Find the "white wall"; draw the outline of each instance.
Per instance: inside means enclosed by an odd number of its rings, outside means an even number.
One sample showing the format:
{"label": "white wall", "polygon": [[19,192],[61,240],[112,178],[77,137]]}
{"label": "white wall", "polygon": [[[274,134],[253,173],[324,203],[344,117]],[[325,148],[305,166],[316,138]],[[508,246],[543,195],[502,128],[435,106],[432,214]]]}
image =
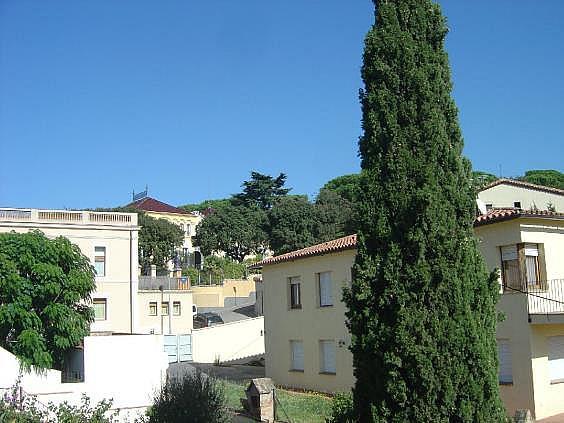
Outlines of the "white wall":
{"label": "white wall", "polygon": [[264,354],[265,350],[264,345],[264,316],[255,318],[242,320],[238,321],[195,330],[192,331],[193,359],[194,362],[213,363],[218,357],[221,362],[225,362],[254,356]]}
{"label": "white wall", "polygon": [[[163,338],[159,335],[120,335],[118,336],[89,336],[84,339],[84,369],[85,381],[81,383],[61,383],[60,371],[49,370],[42,374],[32,373],[24,375],[21,385],[25,393],[35,395],[41,403],[46,404],[50,401],[56,403],[66,401],[78,405],[82,392],[90,397],[92,405],[104,399],[113,398],[112,409],[125,409],[134,415],[142,412],[151,404],[155,393],[165,381],[168,364],[166,355],[163,351]],[[0,347],[0,392],[8,389],[16,383],[20,370],[19,362],[13,354]]]}

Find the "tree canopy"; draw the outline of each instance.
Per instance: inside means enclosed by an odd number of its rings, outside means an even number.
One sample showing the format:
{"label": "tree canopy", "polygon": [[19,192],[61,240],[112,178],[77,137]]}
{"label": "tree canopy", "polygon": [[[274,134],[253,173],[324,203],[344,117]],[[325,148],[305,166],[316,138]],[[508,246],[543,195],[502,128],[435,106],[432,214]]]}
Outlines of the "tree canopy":
{"label": "tree canopy", "polygon": [[237,206],[233,204],[228,204],[215,210],[211,214],[201,221],[196,230],[195,242],[206,256],[215,253],[224,252],[227,256],[238,262],[242,262],[247,255],[263,251],[267,243],[267,235],[264,229],[267,223],[265,212],[255,206]]}
{"label": "tree canopy", "polygon": [[167,262],[176,256],[175,249],[183,244],[184,234],[178,225],[163,219],[157,219],[137,211],[139,216],[138,222],[141,227],[139,234],[139,263],[142,269],[146,269],[152,264],[156,265],[158,269],[162,269],[166,268]]}
{"label": "tree canopy", "polygon": [[517,178],[519,179],[531,183],[545,186],[552,187],[564,190],[564,174],[556,170],[530,170],[525,172],[524,176]]}
{"label": "tree canopy", "polygon": [[282,172],[275,178],[271,176],[252,171],[250,181],[244,181],[242,185],[243,189],[241,193],[233,195],[233,199],[236,204],[241,204],[249,206],[256,206],[263,210],[269,210],[272,206],[274,201],[277,197],[286,196],[291,189],[284,187],[287,176]]}
{"label": "tree canopy", "polygon": [[61,368],[65,352],[78,345],[83,338],[89,334],[90,324],[93,320],[93,312],[88,304],[91,294],[95,289],[94,270],[88,258],[83,255],[78,247],[65,238],[48,239],[39,231],[20,234],[12,233],[0,233],[0,345],[17,356],[24,367],[36,366],[40,368]]}
{"label": "tree canopy", "polygon": [[497,274],[487,272],[473,235],[475,196],[470,176],[471,166],[462,156],[463,143],[453,98],[448,58],[444,48],[447,27],[439,6],[430,0],[384,0],[376,2],[376,22],[366,36],[362,70],[364,88],[360,94],[363,132],[359,142],[362,172],[359,207],[358,249],[351,289],[345,292],[355,377],[354,408],[357,422],[483,422],[504,421],[505,413],[499,395],[495,333],[497,320],[495,305],[498,297]]}

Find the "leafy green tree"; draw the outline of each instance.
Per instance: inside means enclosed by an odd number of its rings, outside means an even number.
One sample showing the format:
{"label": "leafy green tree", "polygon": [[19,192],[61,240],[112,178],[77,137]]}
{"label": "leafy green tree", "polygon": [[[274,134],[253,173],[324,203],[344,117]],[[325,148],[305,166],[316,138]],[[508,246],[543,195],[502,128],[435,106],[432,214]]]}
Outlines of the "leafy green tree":
{"label": "leafy green tree", "polygon": [[231,203],[231,199],[209,199],[211,200],[206,200],[200,203],[192,204],[187,204],[178,207],[190,212],[194,211],[198,211],[203,213],[210,209],[213,210],[223,207]]}
{"label": "leafy green tree", "polygon": [[253,171],[251,174],[251,180],[242,182],[243,192],[233,196],[233,201],[237,204],[241,204],[251,206],[256,206],[263,210],[269,210],[272,206],[275,199],[287,195],[291,189],[283,187],[287,177],[284,173],[280,173],[276,178]]}
{"label": "leafy green tree", "polygon": [[517,179],[519,179],[531,183],[545,186],[552,187],[564,190],[564,174],[556,170],[530,170],[525,172],[525,175]]}
{"label": "leafy green tree", "polygon": [[314,205],[315,209],[315,219],[316,223],[315,232],[316,243],[325,242],[334,239],[356,232],[355,204],[343,197],[336,191],[325,188],[321,188]]}
{"label": "leafy green tree", "polygon": [[335,178],[329,181],[324,185],[320,191],[326,190],[330,190],[335,192],[348,201],[353,204],[357,202],[360,196],[360,183],[361,177],[360,173],[358,174],[353,174],[343,175]]}
{"label": "leafy green tree", "polygon": [[264,211],[255,206],[238,206],[229,204],[219,208],[200,222],[196,229],[195,243],[199,246],[204,255],[209,255],[223,251],[229,257],[238,262],[242,262],[246,255],[263,251],[267,242],[267,235],[264,229],[267,222],[266,215]]}
{"label": "leafy green tree", "polygon": [[473,235],[474,194],[470,178],[471,166],[462,156],[463,142],[458,123],[457,110],[451,95],[452,88],[448,59],[444,46],[447,27],[439,6],[430,0],[382,0],[376,2],[376,23],[366,36],[362,74],[365,89],[360,94],[363,133],[359,146],[363,174],[360,191],[358,245],[352,287],[344,293],[355,373],[354,404],[357,422],[500,422],[505,420],[505,412],[499,397],[495,333],[497,320],[495,305],[498,297],[497,274],[487,272]]}
{"label": "leafy green tree", "polygon": [[164,219],[156,219],[143,213],[138,213],[139,220],[138,221],[141,228],[139,232],[139,262],[142,268],[146,271],[149,266],[153,264],[159,269],[165,268],[168,261],[175,257],[175,249],[183,244],[184,234],[180,227]]}
{"label": "leafy green tree", "polygon": [[89,259],[82,254],[79,248],[63,236],[50,240],[40,232],[36,231],[22,234],[10,233],[0,234],[0,346],[15,354],[26,369],[33,365],[39,368],[61,368],[65,352],[74,347],[89,333],[90,324],[93,320],[93,312],[88,303],[91,294],[95,289],[94,271]]}
{"label": "leafy green tree", "polygon": [[497,176],[486,172],[480,171],[472,171],[471,176],[471,181],[475,192],[479,191],[483,187],[497,180]]}
{"label": "leafy green tree", "polygon": [[313,204],[309,202],[306,196],[291,195],[278,198],[274,204],[268,215],[269,221],[269,237],[270,247],[277,255],[303,248],[312,245],[316,243],[316,221],[315,210]]}

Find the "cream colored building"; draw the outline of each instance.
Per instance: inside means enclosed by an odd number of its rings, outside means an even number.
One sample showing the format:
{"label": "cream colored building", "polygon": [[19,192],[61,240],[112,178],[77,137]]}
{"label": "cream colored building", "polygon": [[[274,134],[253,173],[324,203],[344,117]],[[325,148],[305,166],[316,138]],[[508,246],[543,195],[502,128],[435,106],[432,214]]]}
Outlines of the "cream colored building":
{"label": "cream colored building", "polygon": [[[498,326],[497,334],[500,363],[500,391],[508,412],[513,415],[516,409],[528,408],[538,419],[564,412],[564,214],[511,209],[507,210],[494,210],[476,219],[475,232],[480,241],[480,248],[490,269],[502,269],[500,280],[501,297],[497,308],[507,316]],[[345,325],[345,307],[341,300],[342,287],[350,283],[352,266],[356,252],[356,237],[353,235],[262,261],[264,301],[266,359],[266,375],[273,378],[277,384],[329,392],[349,390],[353,386],[352,355],[348,349],[350,336]]]}
{"label": "cream colored building", "polygon": [[92,295],[95,319],[91,327],[92,332],[132,333],[137,331],[136,323],[138,276],[138,235],[137,214],[128,213],[104,212],[0,208],[0,232],[12,232],[22,233],[38,229],[51,239],[62,235],[78,246],[84,255],[90,259],[96,270],[96,290]]}
{"label": "cream colored building", "polygon": [[[188,264],[194,266],[199,267],[203,262],[203,258],[198,247],[194,246],[192,238],[196,235],[196,228],[203,218],[203,215],[196,211],[190,212],[170,205],[147,196],[140,196],[140,198],[134,197],[134,201],[125,207],[132,208],[145,212],[148,216],[159,219],[164,219],[174,224],[179,226],[184,233],[184,241],[182,246],[180,247],[179,252]],[[145,192],[140,194],[146,194],[146,190]]]}
{"label": "cream colored building", "polygon": [[550,204],[557,212],[564,212],[564,191],[556,188],[547,187],[516,180],[506,179],[499,179],[485,186],[478,194],[478,198],[484,205],[487,209],[498,208],[511,208],[548,210]]}

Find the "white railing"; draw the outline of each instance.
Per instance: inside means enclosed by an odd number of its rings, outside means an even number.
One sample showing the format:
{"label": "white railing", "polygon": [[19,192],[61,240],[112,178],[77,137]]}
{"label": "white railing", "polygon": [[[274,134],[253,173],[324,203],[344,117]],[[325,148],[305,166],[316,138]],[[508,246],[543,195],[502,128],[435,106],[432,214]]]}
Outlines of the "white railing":
{"label": "white railing", "polygon": [[137,213],[107,212],[78,211],[60,210],[22,209],[0,208],[0,222],[10,222],[61,223],[85,224],[96,225],[128,226],[137,226]]}

